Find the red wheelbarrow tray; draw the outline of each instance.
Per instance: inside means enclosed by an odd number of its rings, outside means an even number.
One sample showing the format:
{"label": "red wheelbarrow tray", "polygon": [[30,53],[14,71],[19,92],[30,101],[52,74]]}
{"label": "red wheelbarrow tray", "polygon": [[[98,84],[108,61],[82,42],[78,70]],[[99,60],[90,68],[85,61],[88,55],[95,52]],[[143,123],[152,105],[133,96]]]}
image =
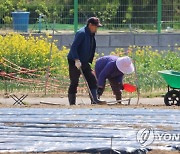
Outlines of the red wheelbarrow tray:
{"label": "red wheelbarrow tray", "polygon": [[180,72],[171,70],[164,70],[162,71],[158,71],[158,72],[163,78],[170,87],[176,89],[180,89]]}

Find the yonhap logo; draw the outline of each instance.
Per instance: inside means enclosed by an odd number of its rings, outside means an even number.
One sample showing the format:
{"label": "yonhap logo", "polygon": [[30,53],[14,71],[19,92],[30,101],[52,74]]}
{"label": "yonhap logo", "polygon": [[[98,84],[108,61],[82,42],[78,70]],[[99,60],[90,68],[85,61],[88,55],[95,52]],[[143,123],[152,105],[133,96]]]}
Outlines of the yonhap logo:
{"label": "yonhap logo", "polygon": [[143,147],[147,146],[151,144],[155,141],[180,141],[180,134],[172,134],[165,132],[156,132],[151,128],[144,128],[140,130],[139,130],[136,135],[137,142],[139,142],[139,144]]}
{"label": "yonhap logo", "polygon": [[149,145],[153,143],[154,139],[154,130],[151,128],[146,128],[142,129],[138,131],[136,137],[137,137],[137,141],[141,144],[140,145],[144,147]]}

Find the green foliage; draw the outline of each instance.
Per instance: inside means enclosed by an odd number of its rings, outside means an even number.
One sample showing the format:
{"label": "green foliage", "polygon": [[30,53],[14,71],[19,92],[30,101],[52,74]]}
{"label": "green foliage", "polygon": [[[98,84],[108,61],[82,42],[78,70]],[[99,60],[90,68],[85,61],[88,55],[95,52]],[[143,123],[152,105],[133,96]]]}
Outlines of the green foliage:
{"label": "green foliage", "polygon": [[[78,5],[79,17],[79,23],[84,25],[88,17],[93,16],[98,16],[101,20],[106,28],[112,29],[120,27],[120,28],[125,26],[127,27],[130,23],[137,27],[138,23],[146,26],[140,28],[147,29],[150,25],[152,30],[156,28],[157,8],[157,0],[142,0],[144,1],[136,0],[85,0],[78,0],[79,6]],[[19,10],[30,11],[30,23],[33,24],[37,22],[37,19],[41,13],[47,16],[48,22],[53,22],[54,18],[58,23],[65,24],[73,24],[74,4],[74,0],[4,0],[0,0],[0,18],[1,24],[8,24],[12,23],[11,14],[12,11]],[[162,16],[162,21],[168,21],[165,26],[162,25],[164,29],[168,26],[172,27],[172,24],[174,25],[173,29],[177,29],[180,27],[179,20],[179,0],[163,0],[163,4],[162,9],[163,9]],[[170,20],[174,23],[169,23]]]}
{"label": "green foliage", "polygon": [[11,0],[5,0],[7,1],[3,1],[1,2],[0,0],[0,18],[5,24],[9,24],[12,22],[11,13],[10,15],[11,11],[14,11],[14,8]]}
{"label": "green foliage", "polygon": [[[25,37],[19,34],[13,34],[15,33],[4,36],[6,37],[0,36],[0,47],[1,45],[0,52],[0,62],[3,62],[3,58],[4,58],[21,67],[31,69],[37,69],[42,70],[40,69],[48,68],[47,67],[49,63],[50,48],[51,44],[51,36],[43,37],[41,36],[40,38],[31,36],[27,37]],[[51,67],[52,69],[52,74],[63,74],[67,76],[68,75],[66,58],[68,51],[68,49],[64,48],[66,47],[62,48],[62,52],[60,51],[59,50],[55,44],[56,40],[53,42],[52,55]],[[5,71],[10,72],[13,70],[1,64],[0,65],[0,69]]]}
{"label": "green foliage", "polygon": [[[163,70],[173,70],[180,71],[180,47],[179,49],[178,47],[176,52],[172,51],[161,51],[155,50],[155,51],[149,46],[142,47],[134,46],[130,46],[126,52],[122,49],[116,49],[114,53],[113,51],[111,54],[119,56],[129,55],[134,61],[137,68],[137,70],[139,81],[140,86],[143,91],[154,90],[165,88],[166,85],[163,79],[159,76],[158,71]],[[129,82],[135,81],[134,80],[134,76],[132,75],[131,77],[131,75],[125,79]]]}

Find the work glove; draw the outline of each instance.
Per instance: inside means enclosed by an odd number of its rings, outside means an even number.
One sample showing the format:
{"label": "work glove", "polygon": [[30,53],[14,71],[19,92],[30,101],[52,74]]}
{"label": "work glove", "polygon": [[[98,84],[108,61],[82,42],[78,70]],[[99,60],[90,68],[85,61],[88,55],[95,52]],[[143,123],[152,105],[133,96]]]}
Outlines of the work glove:
{"label": "work glove", "polygon": [[102,95],[104,90],[102,90],[104,89],[99,87],[97,90],[98,97],[99,96],[101,96]]}
{"label": "work glove", "polygon": [[80,69],[82,65],[80,61],[81,60],[75,60],[75,66],[79,69]]}

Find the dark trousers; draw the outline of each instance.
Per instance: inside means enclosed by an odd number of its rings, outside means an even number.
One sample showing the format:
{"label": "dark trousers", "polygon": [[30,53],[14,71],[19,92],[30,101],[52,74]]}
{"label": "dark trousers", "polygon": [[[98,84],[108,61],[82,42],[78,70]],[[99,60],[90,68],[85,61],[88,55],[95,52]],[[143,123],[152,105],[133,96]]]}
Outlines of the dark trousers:
{"label": "dark trousers", "polygon": [[[114,95],[116,96],[116,100],[121,100],[122,96],[122,91],[121,93],[122,88],[122,84],[117,82],[116,79],[110,78],[108,80],[109,82]],[[104,92],[105,88],[105,86],[103,90]]]}
{"label": "dark trousers", "polygon": [[[69,66],[69,70],[70,84],[68,92],[68,94],[73,94],[77,93],[77,89],[79,81],[80,74],[81,74],[80,72],[75,65],[75,61],[68,59]],[[86,64],[82,64],[82,67],[81,67],[85,77],[87,81],[90,88],[91,89],[96,89],[97,87],[97,82],[94,74],[93,73],[91,68],[89,64],[88,63]]]}

